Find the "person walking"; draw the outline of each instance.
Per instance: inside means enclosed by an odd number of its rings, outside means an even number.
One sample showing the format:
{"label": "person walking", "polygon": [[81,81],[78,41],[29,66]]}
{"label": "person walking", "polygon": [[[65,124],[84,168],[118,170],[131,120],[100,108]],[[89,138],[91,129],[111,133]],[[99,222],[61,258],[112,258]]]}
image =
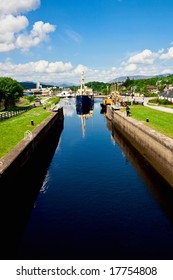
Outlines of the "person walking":
{"label": "person walking", "polygon": [[126,116],[130,116],[130,108],[127,104],[126,109]]}

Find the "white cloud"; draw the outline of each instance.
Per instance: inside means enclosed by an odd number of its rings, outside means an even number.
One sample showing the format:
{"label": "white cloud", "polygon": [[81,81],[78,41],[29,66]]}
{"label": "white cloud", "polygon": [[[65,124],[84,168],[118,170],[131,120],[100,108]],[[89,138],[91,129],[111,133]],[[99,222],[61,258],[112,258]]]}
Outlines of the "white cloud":
{"label": "white cloud", "polygon": [[15,49],[16,48],[16,44],[15,43],[16,39],[15,34],[20,31],[24,29],[28,26],[28,21],[26,17],[24,16],[18,16],[14,17],[13,15],[7,15],[0,18],[0,52],[7,52]]}
{"label": "white cloud", "polygon": [[53,62],[49,63],[49,68],[48,66],[47,72],[52,73],[60,73],[58,72],[63,73],[69,71],[73,68],[72,64],[70,62],[66,63],[59,61],[55,62]]}
{"label": "white cloud", "polygon": [[126,66],[124,70],[128,72],[131,72],[136,70],[137,68],[136,64],[130,64]]}
{"label": "white cloud", "polygon": [[35,46],[39,45],[41,42],[48,39],[48,34],[51,32],[55,31],[55,26],[52,25],[48,23],[44,23],[41,21],[39,21],[34,24],[33,28],[30,33],[31,34],[25,35],[26,34],[21,34],[17,36],[15,44],[16,48],[22,49],[23,50],[27,50],[32,47]]}
{"label": "white cloud", "polygon": [[89,69],[85,66],[81,64],[77,65],[77,66],[73,71],[74,74],[77,75],[81,75],[81,74],[84,70],[85,74],[88,70]]}
{"label": "white cloud", "polygon": [[24,16],[16,16],[16,17],[12,15],[5,15],[7,16],[2,16],[0,19],[0,34],[4,34],[5,32],[9,33],[18,32],[27,27],[29,23],[26,17]]}
{"label": "white cloud", "polygon": [[21,15],[21,14],[38,8],[40,4],[40,0],[20,0],[16,1],[12,0],[8,1],[4,0],[1,0],[0,5],[0,52],[8,52],[17,49],[21,49],[22,51],[26,51],[35,46],[39,45],[40,43],[49,39],[49,34],[55,31],[56,27],[54,25],[40,21],[35,22],[30,32],[27,32],[27,27],[29,26],[29,22],[26,16]]}
{"label": "white cloud", "polygon": [[[167,64],[165,61],[164,64],[160,64],[160,60],[168,60],[172,59],[173,57],[173,47],[168,49],[167,53],[164,53],[164,49],[160,49],[156,52],[152,52],[151,50],[147,49],[144,50],[140,52],[129,56],[126,61],[121,62],[122,69],[118,69],[122,72],[123,72],[123,76],[129,75],[155,75],[165,73],[163,72],[168,73],[168,70],[165,69],[169,69],[169,73],[173,73],[173,65],[169,66],[169,60]],[[119,75],[117,76],[120,76],[120,72]]]}
{"label": "white cloud", "polygon": [[10,75],[14,75],[14,74],[24,76],[29,74],[30,75],[34,77],[35,74],[46,73],[50,73],[48,74],[55,73],[63,73],[71,70],[73,67],[70,62],[66,63],[59,61],[53,62],[49,62],[45,60],[42,60],[34,62],[30,62],[23,64],[12,64],[12,62],[8,60],[4,63],[0,63],[0,76],[5,72],[6,72]]}
{"label": "white cloud", "polygon": [[40,0],[6,0],[1,0],[0,3],[0,15],[4,15],[11,14],[15,15],[18,14],[31,11],[32,10],[34,10],[38,8],[40,4]]}
{"label": "white cloud", "polygon": [[41,21],[36,22],[33,26],[33,28],[31,32],[32,37],[36,37],[38,36],[40,38],[46,38],[47,34],[51,32],[55,31],[55,26],[50,24],[51,23],[44,23]]}
{"label": "white cloud", "polygon": [[162,70],[161,74],[171,74],[173,70],[173,69],[170,68],[168,69],[169,68]]}
{"label": "white cloud", "polygon": [[170,60],[173,59],[173,47],[172,47],[168,49],[167,53],[162,53],[160,57],[160,59],[166,60]]}
{"label": "white cloud", "polygon": [[[95,69],[87,67],[86,65],[80,64],[74,66],[70,61],[66,62],[60,61],[53,61],[43,60],[33,61],[26,63],[20,64],[16,64],[12,63],[12,61],[8,59],[4,63],[0,63],[0,76],[9,76],[19,81],[23,81],[30,80],[34,81],[55,82],[71,82],[79,84],[81,76],[82,71],[84,71],[85,77],[85,82],[92,81],[99,81],[108,82],[116,78],[116,77],[134,75],[154,75],[168,73],[173,73],[173,64],[170,60],[173,54],[173,48],[170,48],[165,54],[163,50],[159,50],[155,53],[145,50],[141,52],[136,55],[131,55],[127,60],[119,66],[106,69]],[[46,39],[47,33],[52,29],[51,25],[45,25],[42,21],[37,24],[36,22],[30,34],[22,34],[16,38],[15,46],[14,44],[13,33],[4,34],[5,38],[1,37],[2,41],[0,45],[2,47],[3,43],[3,39],[7,42],[8,38],[8,46],[9,50],[17,47],[22,48],[22,41],[25,40],[25,44],[28,49],[34,44],[36,45],[40,43],[43,38]],[[146,59],[151,59],[152,63],[143,63]],[[160,59],[165,60],[162,64]]]}
{"label": "white cloud", "polygon": [[154,61],[158,56],[158,54],[157,53],[153,53],[151,50],[147,49],[146,49],[141,52],[137,54],[130,57],[127,62],[129,64],[152,64]]}

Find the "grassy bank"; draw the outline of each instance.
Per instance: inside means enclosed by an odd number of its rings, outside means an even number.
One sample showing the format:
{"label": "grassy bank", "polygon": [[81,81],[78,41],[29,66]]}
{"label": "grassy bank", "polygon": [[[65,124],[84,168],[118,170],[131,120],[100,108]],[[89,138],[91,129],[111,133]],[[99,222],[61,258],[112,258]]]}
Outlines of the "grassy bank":
{"label": "grassy bank", "polygon": [[[146,125],[159,132],[171,138],[173,138],[173,114],[169,113],[163,112],[146,107],[144,106],[136,105],[134,106],[130,106],[131,110],[132,117],[137,120],[141,121]],[[149,120],[149,122],[146,122],[147,117]]]}
{"label": "grassy bank", "polygon": [[[8,152],[21,141],[24,137],[24,133],[28,130],[32,131],[32,130],[46,118],[52,113],[46,110],[41,107],[36,107],[22,114],[0,122],[0,158]],[[34,125],[31,125],[31,121],[34,121]]]}

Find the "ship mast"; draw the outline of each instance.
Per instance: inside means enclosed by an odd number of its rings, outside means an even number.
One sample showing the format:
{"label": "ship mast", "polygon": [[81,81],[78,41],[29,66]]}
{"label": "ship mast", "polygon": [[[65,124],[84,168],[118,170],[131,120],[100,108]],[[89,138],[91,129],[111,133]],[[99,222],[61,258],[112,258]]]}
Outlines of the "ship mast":
{"label": "ship mast", "polygon": [[82,72],[81,83],[81,94],[82,96],[85,90],[84,77],[84,71]]}

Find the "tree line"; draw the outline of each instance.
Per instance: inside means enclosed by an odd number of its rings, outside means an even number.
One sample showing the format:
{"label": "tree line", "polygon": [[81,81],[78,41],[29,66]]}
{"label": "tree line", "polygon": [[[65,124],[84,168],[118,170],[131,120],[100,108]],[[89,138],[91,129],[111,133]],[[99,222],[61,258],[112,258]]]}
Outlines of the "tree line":
{"label": "tree line", "polygon": [[158,92],[162,92],[165,88],[168,85],[173,84],[173,75],[170,75],[166,77],[156,77],[144,79],[136,79],[138,80],[131,79],[127,77],[126,81],[121,84],[120,87],[122,90],[124,86],[126,90],[132,90],[132,88],[134,92],[146,95],[149,91],[148,88],[149,86],[153,86],[157,87],[158,91]]}

